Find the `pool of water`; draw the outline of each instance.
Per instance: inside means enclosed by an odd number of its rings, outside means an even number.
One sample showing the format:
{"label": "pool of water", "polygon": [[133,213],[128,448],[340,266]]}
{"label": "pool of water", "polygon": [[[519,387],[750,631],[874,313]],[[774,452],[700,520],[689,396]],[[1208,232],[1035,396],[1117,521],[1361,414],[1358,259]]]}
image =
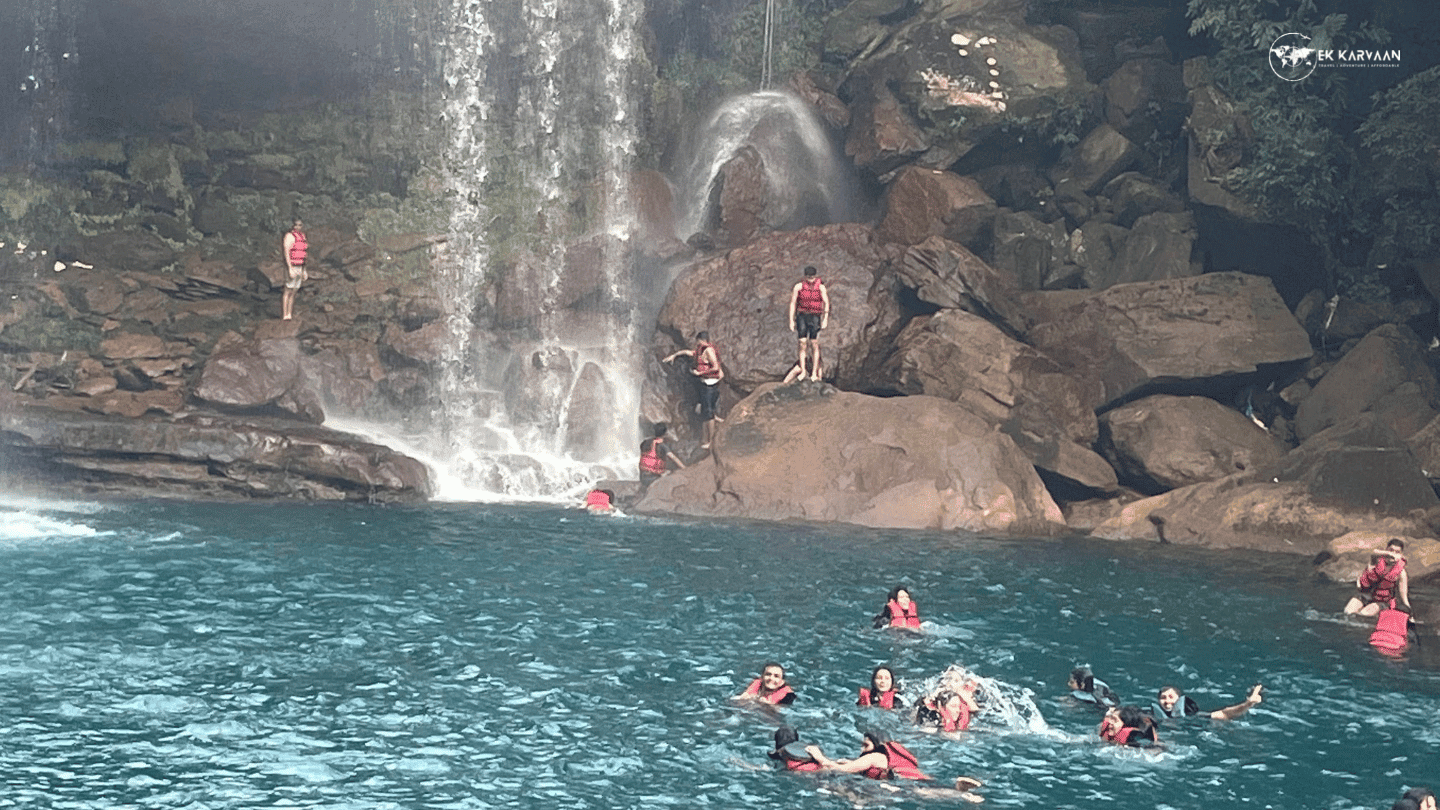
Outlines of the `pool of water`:
{"label": "pool of water", "polygon": [[[1401,662],[1378,656],[1364,643],[1369,629],[1336,616],[1345,592],[1310,581],[1306,560],[1085,541],[1016,540],[819,526],[600,518],[549,507],[440,505],[420,507],[33,503],[0,512],[0,807],[169,808],[303,807],[385,808],[922,807],[960,805],[956,799],[889,792],[858,777],[779,774],[764,756],[778,722],[790,723],[833,756],[855,755],[861,729],[878,728],[904,742],[936,777],[977,776],[990,807],[1387,808],[1405,787],[1440,781],[1440,677],[1426,647]],[[1065,675],[1085,663],[1129,701],[1146,705],[1161,684],[1176,683],[1209,709],[1238,701],[1256,680],[1268,686],[1266,702],[1238,722],[1191,721],[1162,730],[1163,748],[1151,752],[1102,746],[1093,736],[1098,716],[1066,698]],[[1026,710],[1025,719],[982,713],[971,731],[951,736],[918,732],[902,714],[855,708],[855,692],[881,662],[895,667],[911,700],[952,664],[977,672]],[[731,701],[771,658],[785,664],[800,700],[775,715]],[[919,635],[869,628],[888,588],[903,581],[913,589],[926,625]]]}

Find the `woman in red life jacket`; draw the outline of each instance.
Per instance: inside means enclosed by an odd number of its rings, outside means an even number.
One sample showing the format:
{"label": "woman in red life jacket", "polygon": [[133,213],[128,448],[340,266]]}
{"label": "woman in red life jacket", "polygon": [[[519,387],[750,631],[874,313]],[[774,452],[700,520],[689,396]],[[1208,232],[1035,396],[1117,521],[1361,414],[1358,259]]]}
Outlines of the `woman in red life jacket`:
{"label": "woman in red life jacket", "polygon": [[787,770],[805,772],[820,771],[822,767],[805,749],[799,742],[798,732],[793,727],[783,726],[776,731],[774,736],[775,748],[766,755],[771,759],[781,762]]}
{"label": "woman in red life jacket", "polygon": [[788,705],[794,702],[796,694],[786,681],[784,668],[776,662],[768,662],[763,666],[761,676],[753,681],[744,692],[736,696],[737,699],[755,700],[769,705]]}
{"label": "woman in red life jacket", "polygon": [[282,242],[282,252],[287,272],[282,295],[282,320],[292,320],[294,301],[303,281],[307,278],[306,267],[308,248],[308,242],[302,229],[303,223],[298,217],[293,220],[292,228],[284,236]]}
{"label": "woman in red life jacket", "polygon": [[1154,720],[1143,713],[1138,706],[1127,705],[1122,707],[1109,709],[1097,730],[1099,737],[1104,741],[1120,745],[1137,746],[1148,743],[1157,743],[1158,739]]}
{"label": "woman in red life jacket", "polygon": [[673,463],[678,469],[684,469],[685,465],[664,446],[665,436],[668,431],[668,423],[660,422],[653,425],[654,436],[641,442],[641,454],[639,462],[639,478],[642,489],[647,489],[651,484],[669,471],[669,464]]}
{"label": "woman in red life jacket", "polygon": [[1357,578],[1358,594],[1350,599],[1343,610],[1347,614],[1358,614],[1364,616],[1375,616],[1384,608],[1394,608],[1402,605],[1407,611],[1410,607],[1408,596],[1408,575],[1405,570],[1406,560],[1403,554],[1404,542],[1398,538],[1393,538],[1388,541],[1384,550],[1376,550],[1372,553],[1371,564]]}
{"label": "woman in red life jacket", "polygon": [[897,708],[903,708],[904,702],[898,695],[893,672],[890,668],[882,665],[877,667],[873,670],[869,688],[862,687],[859,691],[858,706],[875,706],[889,710]]}
{"label": "woman in red life jacket", "polygon": [[918,613],[918,605],[912,600],[909,590],[903,586],[897,586],[889,592],[885,608],[873,620],[874,627],[879,628],[888,627],[918,630],[922,627]]}
{"label": "woman in red life jacket", "polygon": [[980,708],[974,699],[974,694],[979,685],[973,681],[966,681],[959,690],[954,692],[946,690],[931,698],[926,698],[916,710],[916,724],[935,727],[944,732],[953,732],[967,730],[973,716]]}
{"label": "woman in red life jacket", "polygon": [[807,746],[806,751],[821,765],[823,770],[847,773],[857,773],[871,779],[882,780],[897,778],[919,780],[928,780],[932,778],[919,769],[917,760],[904,746],[887,740],[876,732],[865,732],[860,754],[852,760],[830,760],[818,746]]}

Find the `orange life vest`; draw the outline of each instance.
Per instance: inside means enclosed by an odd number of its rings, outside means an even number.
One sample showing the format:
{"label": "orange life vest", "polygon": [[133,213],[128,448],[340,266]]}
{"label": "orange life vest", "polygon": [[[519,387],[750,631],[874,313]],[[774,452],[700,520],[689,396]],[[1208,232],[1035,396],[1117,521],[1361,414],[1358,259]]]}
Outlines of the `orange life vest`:
{"label": "orange life vest", "polygon": [[1404,651],[1408,646],[1409,615],[1403,611],[1394,609],[1381,610],[1378,615],[1375,629],[1369,639],[1369,643],[1384,652],[1397,654]]}
{"label": "orange life vest", "polygon": [[859,698],[856,705],[863,706],[868,706],[877,705],[885,709],[893,709],[896,695],[896,690],[892,689],[873,696],[870,688],[861,687],[859,691]]}
{"label": "orange life vest", "polygon": [[593,490],[587,493],[585,504],[587,508],[600,509],[608,509],[612,507],[610,497],[604,492],[600,490]]}
{"label": "orange life vest", "polygon": [[661,447],[663,443],[663,438],[657,437],[652,439],[648,450],[642,453],[639,463],[639,469],[643,472],[662,475],[667,471],[666,459],[661,455]]}
{"label": "orange life vest", "polygon": [[718,350],[715,354],[716,361],[713,365],[706,356],[706,350],[714,350],[714,344],[702,341],[697,343],[694,350],[695,368],[696,376],[704,378],[719,378],[721,371],[718,360]]}
{"label": "orange life vest", "polygon": [[306,261],[308,249],[308,243],[305,235],[302,231],[294,230],[290,232],[294,238],[289,250],[289,264],[292,266],[303,266]]}
{"label": "orange life vest", "polygon": [[899,778],[919,780],[927,780],[932,778],[918,768],[918,759],[901,744],[893,741],[885,743],[882,747],[887,759],[887,767],[883,769],[873,767],[861,772],[863,776],[872,779],[881,780],[893,778]]}
{"label": "orange life vest", "polygon": [[890,627],[899,627],[911,629],[920,629],[921,624],[918,615],[918,604],[912,599],[907,610],[901,607],[897,601],[891,599],[886,605],[890,615]]}
{"label": "orange life vest", "polygon": [[824,312],[824,301],[821,291],[821,281],[819,277],[802,280],[800,288],[796,294],[796,312],[811,314],[820,314]]}
{"label": "orange life vest", "polygon": [[769,703],[778,705],[786,696],[790,695],[793,691],[788,684],[784,684],[768,694],[761,694],[762,680],[757,678],[749,685],[743,694],[748,697],[754,697]]}
{"label": "orange life vest", "polygon": [[1361,591],[1370,591],[1376,602],[1388,602],[1394,598],[1394,593],[1406,563],[1405,559],[1391,560],[1388,564],[1386,558],[1382,557],[1363,572],[1359,581]]}

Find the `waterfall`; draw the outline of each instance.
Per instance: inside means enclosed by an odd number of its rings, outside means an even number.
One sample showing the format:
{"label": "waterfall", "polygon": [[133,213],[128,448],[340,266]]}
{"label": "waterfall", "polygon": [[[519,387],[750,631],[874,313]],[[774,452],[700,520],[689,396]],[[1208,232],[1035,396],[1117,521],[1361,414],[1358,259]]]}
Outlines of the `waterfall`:
{"label": "waterfall", "polygon": [[636,454],[639,375],[632,316],[629,241],[633,226],[625,189],[638,129],[631,81],[641,0],[467,0],[450,0],[440,91],[445,133],[445,178],[451,198],[450,230],[440,283],[450,337],[443,363],[436,447],[422,454],[437,468],[441,498],[549,499],[567,497],[597,479],[631,474]]}
{"label": "waterfall", "polygon": [[744,147],[755,148],[763,163],[768,196],[764,217],[767,225],[778,230],[853,220],[852,205],[857,196],[854,184],[824,126],[810,106],[792,94],[779,91],[760,91],[726,99],[702,128],[692,163],[686,172],[681,193],[683,210],[676,230],[682,237],[707,229],[713,215],[712,190],[725,165]]}
{"label": "waterfall", "polygon": [[8,70],[0,69],[0,79],[7,83],[0,93],[0,163],[13,159],[23,165],[34,165],[57,143],[69,120],[67,79],[76,72],[80,60],[76,30],[79,0],[37,0],[29,3],[6,3],[7,8],[0,9],[0,59],[8,63]]}

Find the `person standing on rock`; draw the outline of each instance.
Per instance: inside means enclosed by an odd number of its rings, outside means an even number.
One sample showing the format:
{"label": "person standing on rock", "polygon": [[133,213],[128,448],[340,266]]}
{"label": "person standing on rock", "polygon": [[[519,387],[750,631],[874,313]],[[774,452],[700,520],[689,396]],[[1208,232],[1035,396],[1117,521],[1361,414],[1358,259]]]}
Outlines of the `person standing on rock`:
{"label": "person standing on rock", "polygon": [[308,277],[305,268],[308,250],[308,242],[302,228],[303,224],[301,219],[297,217],[293,222],[291,230],[286,233],[283,239],[282,250],[285,261],[287,273],[282,296],[282,320],[292,320],[294,301],[303,281]]}
{"label": "person standing on rock", "polygon": [[1375,616],[1384,608],[1396,608],[1397,602],[1406,609],[1410,609],[1408,594],[1408,576],[1405,570],[1406,560],[1403,554],[1404,542],[1398,538],[1391,538],[1384,549],[1373,552],[1371,564],[1357,577],[1357,586],[1359,593],[1351,598],[1344,608],[1346,614],[1358,614],[1362,616]]}
{"label": "person standing on rock", "polygon": [[689,356],[694,358],[694,365],[691,372],[697,382],[701,419],[703,423],[704,439],[701,449],[709,450],[714,438],[715,422],[720,421],[716,413],[719,394],[719,383],[724,377],[724,371],[721,365],[715,345],[710,342],[708,331],[701,331],[696,334],[696,348],[679,350],[664,358],[663,362],[668,363],[680,356]]}
{"label": "person standing on rock", "polygon": [[804,270],[804,279],[793,286],[789,306],[789,325],[798,334],[798,365],[800,372],[799,379],[805,380],[807,347],[811,356],[812,361],[808,378],[817,381],[821,381],[823,370],[818,333],[828,326],[830,303],[827,289],[814,266],[806,266]]}
{"label": "person standing on rock", "polygon": [[639,478],[642,489],[647,489],[655,481],[668,472],[668,463],[674,463],[678,469],[684,469],[685,465],[664,446],[664,438],[669,429],[665,421],[654,424],[654,435],[641,443],[641,454],[639,462]]}

